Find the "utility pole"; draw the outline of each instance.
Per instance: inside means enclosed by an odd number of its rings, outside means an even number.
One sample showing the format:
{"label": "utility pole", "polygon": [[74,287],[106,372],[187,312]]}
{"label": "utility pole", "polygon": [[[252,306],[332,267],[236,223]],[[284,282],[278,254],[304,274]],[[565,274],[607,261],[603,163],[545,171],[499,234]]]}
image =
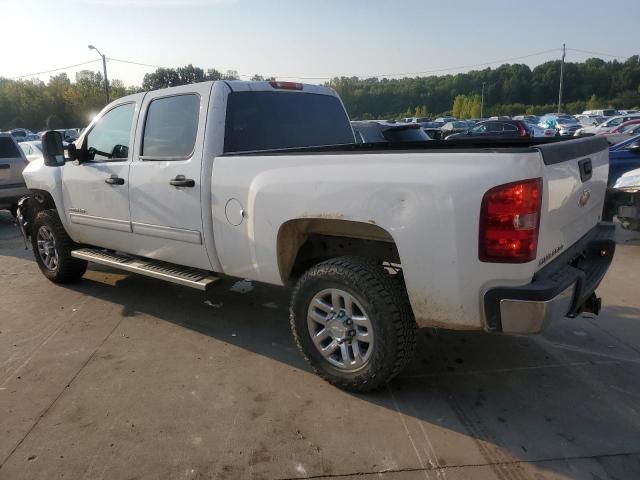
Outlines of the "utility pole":
{"label": "utility pole", "polygon": [[106,60],[106,56],[101,53],[95,46],[91,45],[87,46],[91,50],[95,50],[102,58],[103,67],[104,81],[106,100],[106,104],[110,103],[109,92],[109,87],[107,75]]}
{"label": "utility pole", "polygon": [[483,114],[484,100],[485,82],[482,83],[481,103],[481,108],[480,117],[481,121],[484,117]]}
{"label": "utility pole", "polygon": [[563,42],[562,51],[563,51],[562,56],[560,74],[559,90],[558,103],[558,113],[561,113],[562,106],[563,88],[564,65],[565,61],[565,57],[566,53],[565,45]]}

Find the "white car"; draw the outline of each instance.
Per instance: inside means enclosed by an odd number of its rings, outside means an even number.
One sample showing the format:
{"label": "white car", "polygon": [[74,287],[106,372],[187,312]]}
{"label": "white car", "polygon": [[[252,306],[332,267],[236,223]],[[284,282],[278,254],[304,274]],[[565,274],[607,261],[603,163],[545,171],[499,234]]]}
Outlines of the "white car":
{"label": "white car", "polygon": [[203,290],[225,276],[293,287],[289,319],[297,345],[317,373],[338,387],[365,392],[380,387],[404,368],[415,350],[417,326],[523,334],[538,332],[556,318],[601,310],[595,291],[611,262],[615,247],[612,225],[600,223],[608,172],[608,145],[602,136],[554,143],[527,138],[465,142],[422,142],[412,146],[356,144],[347,113],[335,91],[325,87],[289,82],[214,81],[123,96],[105,107],[65,154],[59,132],[43,134],[43,162],[31,162],[23,173],[32,196],[19,203],[19,226],[31,240],[37,264],[46,278],[59,284],[81,280],[89,261]]}
{"label": "white car", "polygon": [[39,141],[26,141],[19,144],[20,147],[23,151],[27,160],[30,162],[42,159],[42,142],[38,140]]}
{"label": "white car", "polygon": [[546,126],[541,126],[534,122],[537,120],[537,117],[522,117],[522,120],[525,121],[530,128],[533,133],[533,136],[537,138],[546,137],[556,137],[556,131],[554,128],[550,128]]}
{"label": "white car", "polygon": [[623,123],[629,120],[636,119],[640,119],[640,114],[630,114],[626,115],[623,115],[612,117],[598,125],[593,126],[589,127],[585,127],[581,128],[575,132],[575,136],[588,135],[592,135],[609,133],[612,130],[619,126]]}

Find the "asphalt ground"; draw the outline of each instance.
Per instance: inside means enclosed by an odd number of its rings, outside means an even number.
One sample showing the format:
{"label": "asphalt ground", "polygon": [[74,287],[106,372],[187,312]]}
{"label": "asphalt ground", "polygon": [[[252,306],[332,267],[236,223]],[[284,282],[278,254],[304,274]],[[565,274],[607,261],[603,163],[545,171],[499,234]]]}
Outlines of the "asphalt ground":
{"label": "asphalt ground", "polygon": [[621,232],[614,263],[600,289],[606,307],[598,318],[560,319],[542,335],[525,337],[425,329],[419,334],[418,355],[405,372],[382,391],[365,395],[346,394],[312,374],[296,349],[288,330],[288,290],[247,282],[223,281],[209,294],[102,267],[91,267],[80,284],[62,287],[45,280],[5,211],[0,214],[0,479],[237,479],[349,478],[358,479],[636,479],[640,477],[640,236]]}

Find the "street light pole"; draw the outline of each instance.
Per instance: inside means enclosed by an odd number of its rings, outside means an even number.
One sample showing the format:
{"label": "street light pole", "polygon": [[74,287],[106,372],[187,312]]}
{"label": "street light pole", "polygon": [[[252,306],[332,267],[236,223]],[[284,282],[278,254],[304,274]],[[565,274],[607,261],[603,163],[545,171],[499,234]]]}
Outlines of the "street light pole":
{"label": "street light pole", "polygon": [[484,117],[483,114],[484,101],[484,98],[485,82],[482,83],[481,103],[481,108],[480,117],[481,121]]}
{"label": "street light pole", "polygon": [[107,74],[106,61],[106,56],[101,53],[95,46],[91,45],[87,46],[91,50],[95,50],[102,58],[103,67],[104,81],[106,100],[106,104],[110,103],[109,91],[109,87]]}
{"label": "street light pole", "polygon": [[561,113],[563,96],[563,87],[564,67],[566,50],[565,49],[565,45],[563,42],[563,46],[562,51],[563,51],[562,56],[560,72],[559,92],[558,103],[558,113]]}

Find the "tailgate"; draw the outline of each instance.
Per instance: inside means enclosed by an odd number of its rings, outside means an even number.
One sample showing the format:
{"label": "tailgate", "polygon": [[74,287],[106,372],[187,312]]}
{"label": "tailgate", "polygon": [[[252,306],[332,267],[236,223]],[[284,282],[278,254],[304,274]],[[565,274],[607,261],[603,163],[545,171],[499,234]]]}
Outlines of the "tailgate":
{"label": "tailgate", "polygon": [[543,201],[540,222],[540,231],[538,247],[537,265],[538,269],[542,267],[558,254],[572,246],[600,221],[602,213],[606,190],[609,165],[608,156],[608,144],[605,137],[593,136],[580,139],[554,143],[538,146],[544,163],[543,186]]}

